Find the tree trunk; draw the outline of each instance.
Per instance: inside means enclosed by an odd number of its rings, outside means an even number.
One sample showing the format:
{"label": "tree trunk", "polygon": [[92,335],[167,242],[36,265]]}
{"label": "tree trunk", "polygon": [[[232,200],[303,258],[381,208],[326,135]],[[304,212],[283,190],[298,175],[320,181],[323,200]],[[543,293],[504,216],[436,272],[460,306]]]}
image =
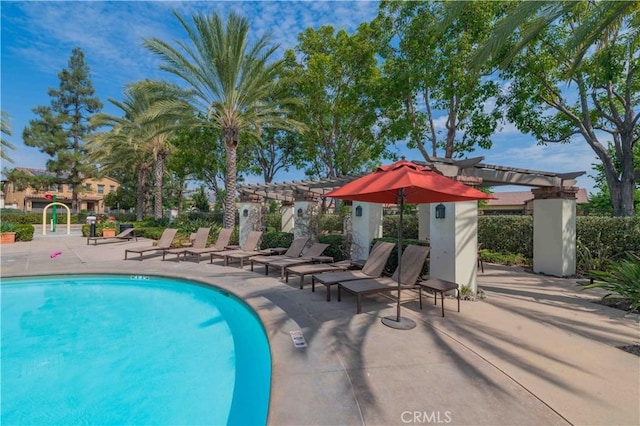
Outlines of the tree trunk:
{"label": "tree trunk", "polygon": [[155,164],[155,189],[154,212],[154,217],[157,219],[162,219],[163,215],[162,193],[162,189],[164,172],[164,165],[165,157],[163,154],[159,154],[156,159]]}
{"label": "tree trunk", "polygon": [[74,188],[72,194],[72,213],[76,214],[79,213],[78,192],[78,185],[74,185]]}
{"label": "tree trunk", "polygon": [[143,215],[145,199],[145,192],[147,181],[148,168],[147,168],[146,164],[143,164],[138,171],[137,187],[136,194],[136,221],[143,221]]}
{"label": "tree trunk", "polygon": [[223,226],[224,228],[233,229],[235,225],[235,204],[236,184],[237,178],[236,174],[237,162],[237,140],[226,135],[224,142],[226,153],[227,173],[225,179],[225,200]]}

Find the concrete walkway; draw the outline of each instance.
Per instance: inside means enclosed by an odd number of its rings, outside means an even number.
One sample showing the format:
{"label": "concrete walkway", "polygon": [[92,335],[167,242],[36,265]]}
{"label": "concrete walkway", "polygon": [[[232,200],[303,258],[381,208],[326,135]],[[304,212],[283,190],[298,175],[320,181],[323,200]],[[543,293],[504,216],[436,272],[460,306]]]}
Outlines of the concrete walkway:
{"label": "concrete walkway", "polygon": [[[579,291],[574,280],[534,275],[519,269],[488,265],[477,279],[487,298],[481,301],[463,301],[460,314],[455,311],[455,300],[445,300],[446,318],[428,297],[422,311],[418,308],[417,293],[404,291],[402,314],[419,323],[415,330],[399,331],[382,325],[379,318],[396,313],[391,297],[364,298],[363,314],[355,315],[355,300],[346,294],[341,302],[325,302],[324,288],[312,294],[309,283],[299,291],[297,277],[287,284],[280,281],[276,273],[265,278],[262,267],[253,272],[233,267],[222,267],[222,263],[161,261],[157,255],[140,260],[123,260],[125,248],[150,245],[149,241],[105,243],[89,247],[81,236],[36,236],[33,242],[0,246],[2,277],[67,273],[107,273],[163,275],[210,283],[235,293],[257,311],[266,328],[272,351],[273,371],[269,423],[276,425],[396,425],[416,423],[444,423],[458,425],[543,425],[564,424],[589,425],[640,425],[640,358],[615,347],[640,343],[639,317],[596,304],[597,294]],[[296,350],[288,332],[302,329],[309,347]],[[60,256],[49,258],[53,251],[63,251]]]}

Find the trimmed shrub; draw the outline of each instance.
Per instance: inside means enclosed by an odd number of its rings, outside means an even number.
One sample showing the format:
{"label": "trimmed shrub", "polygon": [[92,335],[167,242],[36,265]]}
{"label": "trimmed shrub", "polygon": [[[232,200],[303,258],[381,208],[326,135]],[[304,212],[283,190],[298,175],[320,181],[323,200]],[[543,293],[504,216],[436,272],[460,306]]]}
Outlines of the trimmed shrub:
{"label": "trimmed shrub", "polygon": [[334,232],[343,233],[343,219],[342,215],[336,214],[324,214],[320,216],[319,229],[324,232],[331,233],[336,233]]}
{"label": "trimmed shrub", "polygon": [[629,217],[625,218],[615,217],[600,217],[586,216],[577,218],[576,229],[577,236],[587,249],[593,253],[605,250],[611,253],[612,259],[619,259],[627,252],[640,253],[640,217]]}
{"label": "trimmed shrub", "polygon": [[292,233],[278,232],[268,232],[263,234],[260,246],[261,249],[273,248],[278,247],[289,247],[294,239]]}
{"label": "trimmed shrub", "polygon": [[343,235],[325,235],[318,238],[319,243],[329,244],[329,248],[328,246],[323,253],[323,255],[329,256],[333,257],[335,263],[349,258],[350,247],[346,247],[347,244]]}
{"label": "trimmed shrub", "polygon": [[[396,244],[391,253],[388,260],[383,273],[389,276],[393,274],[397,267],[398,263],[398,242],[397,238],[384,237],[382,238],[376,238],[372,241],[371,246],[378,241],[391,242]],[[409,245],[429,245],[424,241],[416,239],[408,239],[403,237],[403,251]],[[429,261],[427,260],[423,266],[420,276],[428,275],[429,271]]]}
{"label": "trimmed shrub", "polygon": [[522,255],[524,258],[533,259],[533,216],[503,215],[505,216],[478,216],[478,241],[484,244],[484,248],[497,253]]}
{"label": "trimmed shrub", "polygon": [[[418,217],[413,214],[403,214],[403,238],[414,239],[418,240]],[[383,236],[390,238],[397,238],[398,229],[399,215],[383,215]]]}
{"label": "trimmed shrub", "polygon": [[16,241],[32,241],[34,236],[35,229],[33,225],[29,224],[20,224],[16,226]]}
{"label": "trimmed shrub", "polygon": [[[8,222],[18,224],[30,224],[34,225],[38,224],[42,224],[42,213],[27,213],[17,212],[8,213],[5,211],[10,209],[3,209],[2,214],[2,220]],[[67,217],[65,209],[58,207],[57,212],[58,224],[66,224]],[[84,223],[86,215],[80,221],[79,216],[81,215],[71,214],[71,223],[74,224]],[[50,208],[47,212],[46,224],[50,224],[52,217]]]}

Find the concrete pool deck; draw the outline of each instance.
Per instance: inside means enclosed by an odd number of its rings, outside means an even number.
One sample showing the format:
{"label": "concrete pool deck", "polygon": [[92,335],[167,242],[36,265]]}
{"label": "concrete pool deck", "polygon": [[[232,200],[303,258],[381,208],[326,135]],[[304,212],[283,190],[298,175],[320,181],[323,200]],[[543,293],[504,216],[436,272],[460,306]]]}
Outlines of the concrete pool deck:
{"label": "concrete pool deck", "polygon": [[[445,316],[428,296],[422,312],[418,307],[417,292],[403,291],[403,315],[417,321],[417,328],[408,331],[392,330],[379,322],[383,316],[396,314],[392,297],[365,297],[362,314],[356,315],[355,299],[345,294],[341,302],[326,302],[324,287],[312,294],[308,278],[304,290],[298,290],[298,276],[285,284],[276,272],[264,277],[262,268],[223,267],[222,263],[161,261],[161,256],[145,256],[144,260],[124,260],[124,249],[150,245],[148,240],[87,245],[80,235],[35,235],[34,241],[0,246],[1,276],[85,273],[107,273],[159,275],[210,283],[236,294],[255,309],[266,327],[271,347],[273,367],[269,425],[389,425],[437,423],[457,425],[543,425],[560,424],[593,425],[640,425],[640,358],[615,347],[640,343],[639,316],[592,303],[599,298],[595,292],[579,292],[575,279],[563,279],[532,274],[520,269],[487,264],[477,279],[487,298],[480,301],[462,301],[459,314],[453,299],[445,299]],[[290,334],[292,330],[301,330],[308,345],[304,348],[294,348]],[[56,251],[63,252],[53,259],[49,255]]]}

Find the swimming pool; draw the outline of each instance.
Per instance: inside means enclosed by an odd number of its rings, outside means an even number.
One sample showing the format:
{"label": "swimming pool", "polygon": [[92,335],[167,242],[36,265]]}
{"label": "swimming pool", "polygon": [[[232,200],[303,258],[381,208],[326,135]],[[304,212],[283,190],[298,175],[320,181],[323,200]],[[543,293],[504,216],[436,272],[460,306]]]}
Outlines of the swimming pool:
{"label": "swimming pool", "polygon": [[1,286],[2,322],[2,411],[1,424],[136,424],[173,425],[266,424],[270,388],[271,362],[267,337],[257,316],[239,300],[221,291],[186,281],[146,276],[117,276],[76,275],[4,279]]}

